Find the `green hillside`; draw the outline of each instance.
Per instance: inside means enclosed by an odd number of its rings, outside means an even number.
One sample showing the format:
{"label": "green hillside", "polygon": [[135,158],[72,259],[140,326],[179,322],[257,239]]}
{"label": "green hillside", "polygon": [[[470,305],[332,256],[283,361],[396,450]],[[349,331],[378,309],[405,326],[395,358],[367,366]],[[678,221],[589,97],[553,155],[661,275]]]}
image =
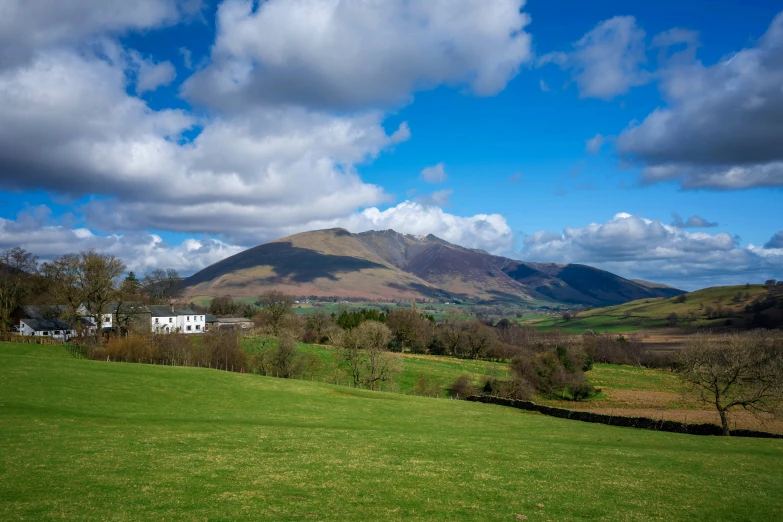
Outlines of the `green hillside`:
{"label": "green hillside", "polygon": [[[459,376],[466,374],[470,376],[474,384],[480,384],[485,377],[490,376],[501,378],[507,378],[509,372],[507,364],[481,360],[463,359],[446,356],[436,356],[413,354],[401,354],[402,371],[393,384],[383,384],[385,390],[408,394],[421,393],[416,388],[417,381],[424,377],[426,383],[442,397],[447,397],[449,387]],[[322,361],[322,366],[317,371],[313,380],[334,382],[335,348],[329,346],[300,344],[300,349],[315,355]],[[246,344],[252,346],[254,338],[246,338]],[[343,384],[347,384],[347,375],[343,380]],[[253,349],[249,347],[248,352],[253,353]]]}
{"label": "green hillside", "polygon": [[73,359],[60,348],[0,343],[0,520],[690,520],[783,520],[783,441],[690,436],[610,427],[539,416],[499,406],[363,391],[311,382],[283,380],[204,369],[113,363]]}
{"label": "green hillside", "polygon": [[[668,317],[673,313],[678,315],[678,327],[696,327],[717,328],[725,325],[726,317],[710,319],[706,315],[709,307],[715,310],[721,309],[738,314],[742,314],[746,305],[760,295],[766,292],[764,285],[734,286],[714,287],[687,293],[683,302],[677,297],[644,299],[613,306],[598,308],[579,313],[575,318],[567,321],[555,316],[543,319],[523,320],[524,323],[543,328],[562,327],[572,333],[581,333],[588,329],[592,329],[597,332],[628,332],[646,328],[664,327],[668,325]],[[739,302],[732,301],[739,292],[744,295]],[[743,297],[747,292],[749,299]]]}

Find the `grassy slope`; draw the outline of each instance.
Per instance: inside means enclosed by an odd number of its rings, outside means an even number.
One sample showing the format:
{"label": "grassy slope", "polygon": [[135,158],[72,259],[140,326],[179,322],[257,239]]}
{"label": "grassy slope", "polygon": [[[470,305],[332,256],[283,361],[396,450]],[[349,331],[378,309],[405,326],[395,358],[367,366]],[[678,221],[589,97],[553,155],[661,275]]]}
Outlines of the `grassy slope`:
{"label": "grassy slope", "polygon": [[631,430],[544,417],[497,406],[358,391],[316,383],[281,380],[207,370],[85,361],[62,356],[61,348],[1,344],[0,359],[0,519],[161,520],[311,519],[316,520],[514,520],[517,513],[531,520],[773,520],[783,518],[783,441],[711,438]]}
{"label": "grassy slope", "polygon": [[[447,396],[447,390],[457,377],[463,374],[469,374],[477,385],[486,376],[506,377],[509,367],[505,364],[500,364],[479,360],[468,360],[451,357],[408,354],[402,356],[402,372],[396,379],[394,385],[385,385],[389,390],[410,394],[414,393],[414,386],[421,375],[425,376],[429,382],[437,385],[441,391],[441,397]],[[314,379],[318,381],[334,382],[335,349],[327,346],[300,344],[300,349],[314,354],[322,361],[322,365]],[[257,353],[256,339],[249,337],[244,340],[246,350],[251,353]],[[341,383],[345,384],[348,377],[342,377]]]}
{"label": "grassy slope", "polygon": [[[527,324],[546,329],[554,327],[562,327],[570,333],[582,333],[587,329],[592,329],[598,332],[627,332],[645,328],[653,328],[667,325],[666,317],[673,312],[681,318],[686,318],[691,311],[696,315],[698,319],[686,325],[695,327],[717,327],[723,325],[726,319],[707,320],[704,316],[705,311],[699,306],[716,308],[719,301],[726,309],[733,308],[740,312],[748,302],[743,301],[738,304],[732,303],[731,299],[739,292],[750,294],[751,299],[765,292],[764,285],[752,285],[748,288],[743,285],[735,286],[715,287],[704,289],[686,294],[686,303],[677,303],[674,298],[643,299],[619,305],[595,309],[580,313],[577,318],[567,322],[557,318],[550,318],[528,321]],[[631,317],[625,317],[625,312],[630,312]],[[686,326],[682,321],[678,326]]]}

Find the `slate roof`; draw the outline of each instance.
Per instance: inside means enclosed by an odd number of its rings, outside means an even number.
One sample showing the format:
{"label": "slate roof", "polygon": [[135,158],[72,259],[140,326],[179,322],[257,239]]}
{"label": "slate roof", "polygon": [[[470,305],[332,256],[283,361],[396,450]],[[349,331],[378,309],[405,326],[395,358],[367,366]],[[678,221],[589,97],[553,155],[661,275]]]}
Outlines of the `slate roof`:
{"label": "slate roof", "polygon": [[205,322],[210,323],[214,323],[218,322],[218,318],[215,315],[211,314],[205,314]]}
{"label": "slate roof", "polygon": [[29,319],[23,319],[20,321],[36,331],[72,330],[75,328],[68,322],[57,319],[45,319],[31,318]]}
{"label": "slate roof", "polygon": [[151,313],[152,317],[173,317],[178,315],[172,311],[169,306],[163,305],[148,305],[147,307]]}
{"label": "slate roof", "polygon": [[[138,313],[143,314],[150,313],[149,307],[141,303],[120,303],[120,313]],[[105,305],[104,309],[104,313],[116,313],[118,305],[118,302],[110,302]]]}
{"label": "slate roof", "polygon": [[195,315],[199,315],[201,314],[197,314],[191,310],[184,309],[186,310],[175,310],[173,311],[174,315],[180,316]]}
{"label": "slate roof", "polygon": [[26,316],[33,319],[46,319],[46,318],[58,315],[69,310],[68,305],[22,305],[21,308]]}

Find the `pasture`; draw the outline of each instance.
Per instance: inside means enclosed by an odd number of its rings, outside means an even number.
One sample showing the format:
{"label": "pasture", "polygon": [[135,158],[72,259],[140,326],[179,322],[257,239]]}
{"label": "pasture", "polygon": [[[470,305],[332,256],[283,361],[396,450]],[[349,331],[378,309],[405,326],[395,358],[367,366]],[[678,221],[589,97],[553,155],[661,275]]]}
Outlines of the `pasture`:
{"label": "pasture", "polygon": [[114,363],[74,359],[62,347],[0,344],[0,520],[340,520],[783,520],[783,441],[691,436],[621,428],[556,419],[498,406],[349,389],[316,382],[292,381],[205,369]]}

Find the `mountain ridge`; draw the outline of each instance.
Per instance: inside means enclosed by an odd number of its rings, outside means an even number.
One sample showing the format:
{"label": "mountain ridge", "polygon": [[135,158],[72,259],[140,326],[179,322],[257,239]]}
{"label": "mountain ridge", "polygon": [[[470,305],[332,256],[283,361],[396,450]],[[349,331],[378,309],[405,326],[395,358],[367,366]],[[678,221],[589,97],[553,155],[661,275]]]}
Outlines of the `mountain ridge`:
{"label": "mountain ridge", "polygon": [[677,295],[682,291],[653,283],[646,285],[585,265],[526,262],[456,245],[430,234],[425,236],[399,233],[393,230],[370,231],[353,234],[341,227],[300,233],[250,248],[207,267],[184,281],[185,295],[232,295],[238,297],[254,296],[273,288],[298,296],[361,298],[376,300],[453,299],[514,302],[529,305],[562,303],[594,306],[620,303],[636,299]]}

